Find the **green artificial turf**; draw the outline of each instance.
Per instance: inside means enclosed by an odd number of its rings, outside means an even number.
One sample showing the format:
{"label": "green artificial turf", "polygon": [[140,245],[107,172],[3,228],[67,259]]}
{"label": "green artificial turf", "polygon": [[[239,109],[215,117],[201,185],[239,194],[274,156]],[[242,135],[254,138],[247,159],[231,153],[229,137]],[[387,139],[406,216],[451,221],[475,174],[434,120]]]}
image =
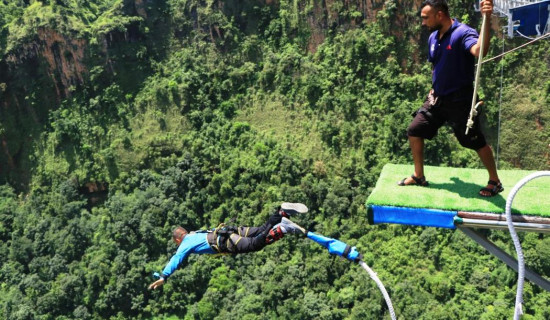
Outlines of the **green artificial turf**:
{"label": "green artificial turf", "polygon": [[[497,196],[489,198],[484,198],[478,195],[479,189],[485,186],[488,179],[488,175],[486,169],[473,169],[425,166],[425,175],[431,186],[427,187],[411,186],[398,186],[397,182],[412,174],[414,168],[412,164],[406,165],[386,164],[383,169],[376,186],[367,200],[367,205],[378,205],[449,210],[458,211],[498,213],[504,213],[507,198],[512,188],[522,179],[535,171],[515,170],[499,170],[499,175],[505,190]],[[550,176],[535,178],[522,187],[516,195],[512,204],[512,213],[536,216],[550,217]]]}

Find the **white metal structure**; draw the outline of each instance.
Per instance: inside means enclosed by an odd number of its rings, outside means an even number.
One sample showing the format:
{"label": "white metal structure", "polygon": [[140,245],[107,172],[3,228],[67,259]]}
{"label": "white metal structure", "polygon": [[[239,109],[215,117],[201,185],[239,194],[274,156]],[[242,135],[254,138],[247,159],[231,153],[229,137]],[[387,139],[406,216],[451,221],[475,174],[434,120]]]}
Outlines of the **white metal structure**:
{"label": "white metal structure", "polygon": [[[514,27],[515,27],[511,12],[510,10],[521,6],[544,2],[540,0],[493,0],[494,9],[494,13],[501,17],[508,17],[508,27],[507,34],[509,38],[514,38]],[[548,21],[544,30],[540,30],[540,28],[544,28],[544,26],[540,26],[537,30],[539,32],[539,36],[548,32],[550,32],[550,15]],[[476,10],[479,10],[479,2],[481,1],[476,1]],[[548,9],[550,12],[550,5]]]}
{"label": "white metal structure", "polygon": [[509,9],[512,9],[521,6],[534,3],[541,2],[543,1],[529,0],[494,0],[493,2],[494,6],[494,10],[496,14],[497,13],[501,16],[507,16],[509,13]]}

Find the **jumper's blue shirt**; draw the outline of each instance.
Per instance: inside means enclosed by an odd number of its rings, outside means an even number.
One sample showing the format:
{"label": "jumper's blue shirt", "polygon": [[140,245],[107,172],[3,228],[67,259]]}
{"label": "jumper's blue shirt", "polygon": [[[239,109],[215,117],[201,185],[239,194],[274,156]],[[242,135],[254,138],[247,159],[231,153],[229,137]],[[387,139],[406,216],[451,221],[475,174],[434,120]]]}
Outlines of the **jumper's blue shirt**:
{"label": "jumper's blue shirt", "polygon": [[470,52],[471,47],[477,43],[478,39],[478,34],[476,30],[466,25],[461,23],[455,18],[452,25],[445,33],[441,39],[439,39],[439,31],[432,32],[428,40],[429,48],[428,60],[433,64],[432,79],[432,86],[436,95],[441,96],[448,95],[464,87],[471,87],[475,78],[474,71],[475,58]]}
{"label": "jumper's blue shirt", "polygon": [[199,254],[212,254],[216,253],[210,246],[207,241],[207,232],[202,232],[200,233],[192,233],[185,236],[183,240],[180,244],[176,252],[165,267],[162,272],[163,276],[165,279],[175,272],[180,265],[185,259],[188,255],[192,253]]}

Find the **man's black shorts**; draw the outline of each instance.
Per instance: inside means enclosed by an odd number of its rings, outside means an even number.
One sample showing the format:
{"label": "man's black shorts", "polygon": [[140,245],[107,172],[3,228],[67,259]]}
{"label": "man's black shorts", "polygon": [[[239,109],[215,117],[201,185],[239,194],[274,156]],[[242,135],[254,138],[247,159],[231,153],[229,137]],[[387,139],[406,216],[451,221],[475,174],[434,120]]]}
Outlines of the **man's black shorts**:
{"label": "man's black shorts", "polygon": [[446,123],[452,127],[454,134],[461,145],[469,149],[478,150],[486,145],[486,141],[484,136],[480,129],[479,116],[475,117],[473,127],[469,130],[468,135],[465,134],[467,122],[471,106],[471,99],[473,92],[447,97],[439,97],[436,106],[431,106],[428,97],[422,107],[417,112],[407,131],[408,136],[425,138],[426,139],[432,139],[437,133],[438,129]]}

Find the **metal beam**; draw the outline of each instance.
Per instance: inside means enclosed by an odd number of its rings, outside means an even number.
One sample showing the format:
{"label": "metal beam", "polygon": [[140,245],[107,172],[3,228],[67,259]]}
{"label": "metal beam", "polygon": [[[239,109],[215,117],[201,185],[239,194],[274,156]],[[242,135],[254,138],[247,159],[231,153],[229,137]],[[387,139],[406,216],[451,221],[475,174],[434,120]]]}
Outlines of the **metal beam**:
{"label": "metal beam", "polygon": [[[506,222],[507,217],[505,213],[496,213],[480,212],[476,212],[458,211],[456,215],[460,218],[464,218],[482,220],[502,221]],[[543,224],[550,225],[550,217],[546,217],[536,216],[521,214],[512,214],[512,219],[514,222],[527,223]]]}
{"label": "metal beam", "polygon": [[[484,236],[465,226],[458,225],[457,228],[479,244],[492,254],[502,261],[511,268],[518,272],[518,264],[517,260],[508,254],[498,247]],[[525,277],[532,282],[538,285],[545,290],[550,292],[550,281],[549,281],[530,269],[526,267],[525,270]]]}
{"label": "metal beam", "polygon": [[[508,229],[507,221],[481,220],[477,219],[459,218],[455,218],[455,225],[458,226],[460,225],[465,227],[469,227],[491,229]],[[519,231],[524,231],[544,233],[550,233],[550,224],[528,223],[513,222],[514,227]]]}

